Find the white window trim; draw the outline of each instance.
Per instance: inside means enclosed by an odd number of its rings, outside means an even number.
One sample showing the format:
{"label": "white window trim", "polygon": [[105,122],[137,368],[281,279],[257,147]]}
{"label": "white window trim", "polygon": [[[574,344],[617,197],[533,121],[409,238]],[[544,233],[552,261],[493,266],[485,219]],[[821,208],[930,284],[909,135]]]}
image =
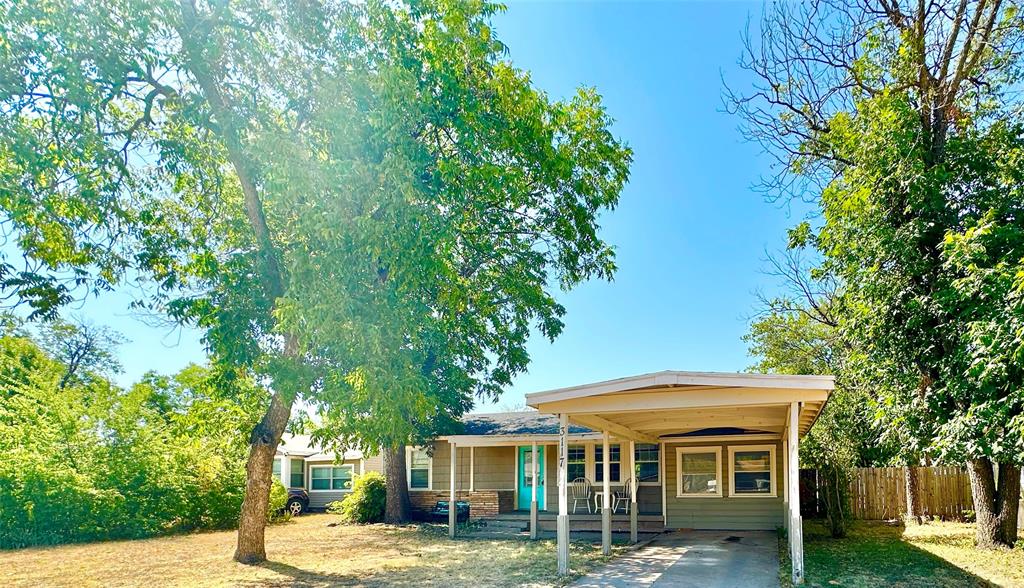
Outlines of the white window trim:
{"label": "white window trim", "polygon": [[[310,465],[308,469],[309,479],[308,492],[313,493],[327,493],[331,492],[335,493],[339,492],[344,493],[350,493],[353,489],[313,489],[313,470],[321,468],[348,468],[350,472],[351,478],[354,482],[355,472],[355,465],[346,463],[344,464],[330,464]],[[328,477],[328,480],[332,480],[332,486],[333,484],[333,477]]]}
{"label": "white window trim", "polygon": [[[692,447],[676,447],[676,466],[677,498],[723,498],[722,485],[723,480],[722,461],[722,446],[710,446]],[[691,454],[694,453],[714,453],[716,457],[716,493],[712,494],[706,493],[682,493],[682,479],[683,473],[681,465],[683,454]]]}
{"label": "white window trim", "polygon": [[[581,443],[569,443],[566,447],[582,447],[584,451],[584,459],[582,463],[584,464],[584,477],[593,484],[594,477],[592,473],[594,468],[593,461],[593,451],[589,448],[587,444]],[[582,462],[576,461],[570,462],[566,456],[567,473],[568,471],[568,464],[572,463],[577,465]],[[571,483],[573,479],[568,479],[567,482]]]}
{"label": "white window trim", "polygon": [[[290,486],[291,479],[286,485],[286,488],[305,488],[309,485],[308,482],[306,468],[306,463],[304,458],[296,457],[288,457],[292,462],[297,461],[301,463],[298,473],[301,473],[303,480],[303,484],[300,486]],[[289,472],[290,476],[297,473],[293,466],[295,464],[291,464],[292,467]],[[284,483],[283,479],[281,483]]]}
{"label": "white window trim", "polygon": [[[628,443],[616,442],[609,442],[609,454],[612,446],[618,446],[619,450],[619,461],[609,463],[617,463],[620,465],[619,472],[619,479],[614,479],[610,480],[610,485],[621,485],[625,482],[622,477],[624,472],[628,472],[628,465],[623,459],[624,453],[628,452]],[[600,466],[596,459],[596,454],[599,447],[603,450],[603,443],[595,443],[593,446],[592,461],[593,459],[593,470],[594,474],[592,479],[594,485],[599,485],[604,483],[597,480],[597,475],[599,468],[603,468],[603,464]]]}
{"label": "white window trim", "polygon": [[[777,498],[777,482],[776,445],[741,445],[729,446],[728,449],[730,476],[730,489],[729,496],[739,498]],[[747,493],[743,492],[737,493],[735,490],[736,486],[735,481],[736,470],[735,465],[735,453],[745,451],[769,451],[770,455],[770,493]]]}
{"label": "white window trim", "polygon": [[[406,446],[406,471],[407,487],[410,492],[423,492],[432,491],[433,485],[433,457],[426,447],[410,447]],[[413,450],[421,450],[428,454],[428,484],[427,488],[413,488],[411,485],[411,458]]]}
{"label": "white window trim", "polygon": [[[287,489],[288,487],[283,479],[283,458],[279,456],[275,456],[272,465],[272,477],[275,478],[283,484]],[[278,463],[278,471],[275,475],[273,472],[273,465]]]}
{"label": "white window trim", "polygon": [[[654,481],[637,482],[637,486],[660,486],[662,483],[662,475],[661,471],[662,467],[663,453],[661,443],[654,443],[653,445],[658,448],[658,457],[657,466],[658,478]],[[634,451],[634,455],[631,458],[631,472],[633,476],[636,476],[636,456]],[[640,445],[639,441],[636,445]]]}

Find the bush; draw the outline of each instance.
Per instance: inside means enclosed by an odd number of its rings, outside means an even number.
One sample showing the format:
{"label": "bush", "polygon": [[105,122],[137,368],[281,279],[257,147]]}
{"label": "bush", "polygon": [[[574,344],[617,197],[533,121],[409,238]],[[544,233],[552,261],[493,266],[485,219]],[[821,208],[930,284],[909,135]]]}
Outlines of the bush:
{"label": "bush", "polygon": [[851,469],[832,463],[827,463],[818,469],[821,485],[819,491],[820,496],[825,508],[825,524],[834,538],[841,538],[846,536],[848,528],[852,520],[851,503],[849,493],[849,488],[851,480]]}
{"label": "bush", "polygon": [[288,495],[288,491],[277,478],[273,478],[269,499],[269,507],[267,515],[268,522],[276,522],[290,519],[290,514],[285,508],[287,503]]}
{"label": "bush", "polygon": [[[0,393],[0,515],[0,549],[86,541],[139,538],[170,533],[235,527],[245,487],[246,432],[254,425],[257,402],[244,399],[262,397],[263,392],[248,384],[225,382],[211,369],[191,365],[172,378],[149,375],[129,389],[121,389],[100,375],[88,374],[62,385],[64,366],[41,351],[28,337],[4,332],[0,315],[0,372],[6,379]],[[288,492],[283,487],[275,492],[276,504],[283,506]]]}
{"label": "bush", "polygon": [[386,498],[386,486],[385,477],[380,472],[369,472],[355,478],[352,492],[341,501],[332,503],[328,508],[328,512],[339,514],[348,522],[361,524],[379,522],[384,518]]}

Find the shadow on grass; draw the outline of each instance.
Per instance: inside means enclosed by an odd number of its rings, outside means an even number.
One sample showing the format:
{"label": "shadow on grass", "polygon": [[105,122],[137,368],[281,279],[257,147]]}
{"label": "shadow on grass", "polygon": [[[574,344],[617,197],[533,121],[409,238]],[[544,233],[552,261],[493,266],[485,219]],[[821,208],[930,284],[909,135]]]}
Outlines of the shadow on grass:
{"label": "shadow on grass", "polygon": [[287,579],[275,580],[265,580],[248,584],[252,586],[278,587],[317,588],[332,586],[349,586],[361,584],[360,578],[352,575],[311,571],[281,562],[271,561],[266,561],[258,566],[287,577]]}
{"label": "shadow on grass", "polygon": [[[835,586],[862,588],[881,586],[904,588],[951,588],[986,587],[995,585],[933,554],[916,547],[903,539],[903,524],[869,523],[862,522],[854,525],[845,539],[834,539],[819,522],[806,521],[804,527],[805,575],[807,585],[824,587]],[[783,586],[788,586],[790,564],[787,553],[779,553],[782,558],[780,576],[783,580]]]}

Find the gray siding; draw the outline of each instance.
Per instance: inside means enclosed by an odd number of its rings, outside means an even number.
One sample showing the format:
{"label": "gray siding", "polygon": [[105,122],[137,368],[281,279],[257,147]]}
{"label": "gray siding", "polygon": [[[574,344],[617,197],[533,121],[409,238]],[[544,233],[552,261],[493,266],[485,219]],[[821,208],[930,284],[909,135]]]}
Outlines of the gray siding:
{"label": "gray siding", "polygon": [[363,461],[363,473],[373,471],[383,473],[384,469],[383,464],[383,458],[381,453],[373,456],[365,457]]}
{"label": "gray siding", "polygon": [[[773,530],[783,525],[783,463],[781,442],[761,441],[733,441],[722,443],[697,442],[666,444],[664,460],[668,495],[666,504],[668,528],[737,530]],[[722,471],[723,497],[697,498],[677,498],[677,477],[676,448],[681,446],[717,446],[722,448]],[[776,497],[729,497],[732,475],[732,470],[728,450],[729,446],[738,447],[743,445],[774,445],[776,461],[775,468]]]}
{"label": "gray siding", "polygon": [[638,513],[648,515],[660,515],[662,506],[661,485],[642,485],[637,487],[637,495]]}
{"label": "gray siding", "polygon": [[[312,466],[326,466],[335,465],[333,461],[320,461],[316,462],[307,462],[305,469],[305,476],[307,492],[309,496],[309,507],[312,509],[321,509],[326,508],[329,503],[341,500],[350,493],[346,491],[322,491],[312,490],[311,486],[312,482],[310,470]],[[355,476],[360,473],[360,460],[344,460],[342,464],[352,465]]]}

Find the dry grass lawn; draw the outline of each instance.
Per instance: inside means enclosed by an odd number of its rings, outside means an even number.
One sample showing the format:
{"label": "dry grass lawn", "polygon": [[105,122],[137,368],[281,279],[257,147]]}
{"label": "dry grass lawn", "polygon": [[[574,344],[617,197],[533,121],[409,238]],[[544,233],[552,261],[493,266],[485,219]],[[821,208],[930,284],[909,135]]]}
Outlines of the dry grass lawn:
{"label": "dry grass lawn", "polygon": [[[234,532],[213,532],[151,539],[0,551],[0,586],[72,586],[76,587],[179,586],[321,587],[326,586],[421,586],[470,587],[563,586],[567,580],[556,576],[555,548],[552,541],[461,539],[449,541],[442,526],[327,526],[340,521],[337,516],[321,514],[304,516],[267,529],[268,562],[261,566],[245,566],[231,561],[235,538]],[[571,560],[576,575],[605,560],[598,549],[588,544],[573,544]]]}
{"label": "dry grass lawn", "polygon": [[903,539],[916,547],[952,564],[977,578],[994,585],[1010,587],[1024,587],[1024,540],[1019,540],[1015,548],[1011,550],[978,550],[974,548],[974,524],[947,522],[921,525],[913,525],[904,529]]}
{"label": "dry grass lawn", "polygon": [[[870,588],[881,586],[904,588],[1024,587],[1024,541],[1020,541],[1013,550],[979,550],[974,547],[974,524],[947,522],[935,522],[907,527],[902,525],[876,522],[856,522],[845,539],[833,539],[819,522],[806,521],[804,527],[806,580],[809,587],[833,587]],[[785,541],[780,539],[780,578],[783,586],[789,586],[789,560]]]}

